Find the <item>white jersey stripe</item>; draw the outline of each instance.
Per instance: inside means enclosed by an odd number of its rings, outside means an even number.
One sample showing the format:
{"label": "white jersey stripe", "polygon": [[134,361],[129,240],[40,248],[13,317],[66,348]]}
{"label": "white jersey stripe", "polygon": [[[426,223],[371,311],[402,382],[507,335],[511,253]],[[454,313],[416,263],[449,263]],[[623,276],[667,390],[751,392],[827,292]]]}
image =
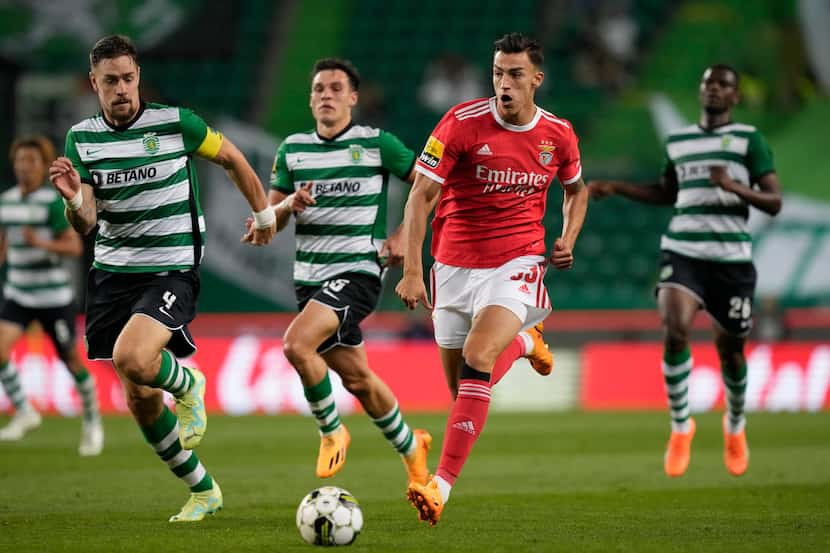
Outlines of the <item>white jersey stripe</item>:
{"label": "white jersey stripe", "polygon": [[112,213],[153,209],[165,205],[181,202],[187,200],[190,192],[187,180],[172,184],[168,187],[155,190],[149,190],[138,194],[130,198],[119,200],[99,200],[100,207]]}
{"label": "white jersey stripe", "polygon": [[339,207],[325,208],[318,208],[310,205],[304,212],[297,215],[296,220],[300,224],[369,225],[373,224],[378,210],[378,206],[352,207],[345,209]]}
{"label": "white jersey stripe", "polygon": [[[186,232],[191,231],[191,215],[187,213],[179,215],[171,216],[162,219],[158,219],[142,221],[136,223],[116,224],[112,224],[106,221],[100,221],[101,226],[99,231],[104,238],[117,238],[151,236],[161,236]],[[205,220],[204,216],[199,216],[199,223],[200,231],[204,232],[206,228]]]}
{"label": "white jersey stripe", "polygon": [[[149,155],[144,146],[142,138],[104,143],[77,143],[76,147],[82,162],[86,164],[110,158],[124,159],[135,158],[145,158]],[[179,152],[185,152],[182,134],[172,134],[159,137],[159,146],[154,155],[162,155]]]}
{"label": "white jersey stripe", "polygon": [[489,99],[483,99],[462,108],[456,110],[454,114],[458,117],[467,114],[468,112],[475,111],[483,107],[489,107]]}
{"label": "white jersey stripe", "polygon": [[285,159],[288,166],[295,170],[327,169],[348,166],[375,167],[381,167],[381,154],[379,148],[362,148],[363,154],[359,161],[354,161],[351,157],[351,152],[347,149],[341,149],[330,152],[295,152],[286,154]]}
{"label": "white jersey stripe", "polygon": [[440,184],[444,184],[445,180],[444,178],[427,169],[426,169],[419,165],[417,163],[414,168],[416,172],[422,174],[427,177],[439,183]]}
{"label": "white jersey stripe", "polygon": [[[121,247],[115,248],[96,243],[95,248],[95,258],[109,265],[128,267],[132,265],[147,266],[178,266],[193,265],[193,246],[160,247],[151,249],[132,247]],[[204,252],[204,246],[202,246],[202,256]]]}
{"label": "white jersey stripe", "polygon": [[546,120],[563,126],[570,129],[570,125],[565,121],[554,116],[550,113],[540,108],[542,115]]}
{"label": "white jersey stripe", "polygon": [[489,106],[485,106],[478,110],[467,112],[463,115],[459,116],[456,116],[458,120],[463,120],[471,118],[479,117],[488,114],[490,110]]}

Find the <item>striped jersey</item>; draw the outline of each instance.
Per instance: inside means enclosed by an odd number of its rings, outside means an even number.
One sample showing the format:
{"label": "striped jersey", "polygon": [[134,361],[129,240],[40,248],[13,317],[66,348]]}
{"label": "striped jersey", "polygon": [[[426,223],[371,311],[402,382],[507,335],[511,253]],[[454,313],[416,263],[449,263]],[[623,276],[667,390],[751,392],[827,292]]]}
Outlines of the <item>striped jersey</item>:
{"label": "striped jersey", "polygon": [[294,269],[294,279],[297,284],[315,285],[345,272],[357,272],[380,276],[381,268],[378,252],[386,235],[387,192],[390,173],[406,180],[413,166],[415,154],[391,133],[373,127],[352,125],[332,139],[324,139],[314,131],[289,135],[278,149],[271,178],[271,187],[287,195],[313,181],[311,193],[317,203],[296,216],[296,233],[297,246]]}
{"label": "striped jersey", "polygon": [[723,262],[750,262],[752,257],[751,236],[748,231],[749,204],[734,193],[728,192],[709,182],[710,166],[725,166],[731,179],[750,187],[764,175],[774,171],[772,154],[764,138],[754,126],[737,123],[731,123],[711,129],[704,129],[697,125],[679,129],[668,136],[666,147],[666,177],[677,179],[678,192],[673,215],[668,228],[661,239],[661,248],[694,258]]}
{"label": "striped jersey", "polygon": [[112,127],[100,113],[73,126],[66,136],[66,154],[80,174],[82,181],[92,185],[97,203],[99,229],[96,237],[93,266],[102,270],[121,273],[150,272],[189,269],[198,264],[204,252],[205,223],[198,197],[198,183],[192,156],[212,130],[203,120],[188,109],[149,103],[142,105],[141,112],[129,125]]}
{"label": "striped jersey", "polygon": [[68,271],[59,255],[27,244],[23,236],[23,227],[30,227],[43,238],[52,239],[69,229],[69,225],[64,215],[64,204],[58,192],[50,186],[41,186],[24,197],[19,187],[14,187],[0,194],[0,225],[5,231],[7,239],[7,279],[3,290],[5,298],[29,308],[49,308],[66,306],[73,301],[73,292]]}

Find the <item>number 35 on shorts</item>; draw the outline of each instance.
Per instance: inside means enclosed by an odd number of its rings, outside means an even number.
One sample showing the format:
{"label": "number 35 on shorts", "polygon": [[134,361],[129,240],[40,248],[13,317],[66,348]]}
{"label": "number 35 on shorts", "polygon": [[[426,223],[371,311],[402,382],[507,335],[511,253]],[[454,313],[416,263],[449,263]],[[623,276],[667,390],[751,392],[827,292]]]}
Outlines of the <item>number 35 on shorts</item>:
{"label": "number 35 on shorts", "polygon": [[737,319],[748,320],[751,316],[752,307],[751,298],[747,297],[734,296],[729,299],[730,308],[728,312],[728,317],[732,319]]}

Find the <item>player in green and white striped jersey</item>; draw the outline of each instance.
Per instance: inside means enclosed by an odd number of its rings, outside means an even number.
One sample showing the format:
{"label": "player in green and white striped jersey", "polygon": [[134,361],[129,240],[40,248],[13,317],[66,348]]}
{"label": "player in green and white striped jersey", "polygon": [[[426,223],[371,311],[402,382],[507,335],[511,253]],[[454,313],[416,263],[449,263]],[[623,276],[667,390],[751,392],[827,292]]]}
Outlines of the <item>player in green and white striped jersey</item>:
{"label": "player in green and white striped jersey", "polygon": [[[186,325],[195,317],[199,286],[198,268],[203,254],[205,225],[198,197],[198,185],[192,157],[196,155],[222,165],[254,211],[252,228],[245,238],[255,246],[269,243],[275,232],[273,209],[269,206],[261,182],[239,149],[188,109],[144,103],[139,96],[140,69],[135,48],[126,36],[112,35],[99,40],[90,53],[90,81],[97,94],[102,112],[73,126],[67,135],[65,156],[53,162],[49,176],[66,203],[65,215],[75,229],[85,234],[98,224],[93,266],[88,279],[86,336],[90,358],[111,359],[123,383],[129,408],[151,446],[177,477],[189,486],[192,495],[180,512],[170,518],[171,522],[199,521],[223,507],[222,491],[191,450],[200,443],[207,424],[204,402],[205,378],[198,370],[180,365],[176,357],[186,357],[196,350]],[[175,416],[164,404],[162,390],[170,392],[176,400]]]}
{"label": "player in green and white striped jersey", "polygon": [[664,355],[662,367],[672,418],[672,432],[664,460],[664,470],[670,476],[681,476],[688,467],[695,424],[689,413],[688,382],[693,364],[689,344],[689,332],[698,309],[705,309],[714,321],[715,337],[726,393],[727,412],[724,418],[724,459],[728,472],[737,476],[744,473],[749,463],[745,434],[744,399],[747,382],[747,370],[744,352],[745,339],[750,330],[756,274],[751,255],[751,238],[747,226],[750,205],[773,216],[780,211],[782,202],[779,181],[774,169],[771,152],[760,132],[754,126],[732,122],[732,110],[739,100],[737,72],[730,66],[718,64],[705,69],[699,87],[701,114],[699,124],[671,132],[666,144],[667,164],[660,183],[646,186],[618,181],[593,181],[589,188],[594,199],[617,194],[639,201],[674,206],[674,214],[660,244],[663,255],[657,299],[664,330]]}
{"label": "player in green and white striped jersey", "polygon": [[16,140],[9,151],[18,185],[0,194],[0,227],[3,231],[2,254],[6,259],[7,275],[0,312],[0,382],[15,408],[15,414],[7,426],[0,430],[0,440],[20,440],[27,431],[41,424],[40,416],[26,397],[11,359],[11,350],[31,322],[38,321],[54,345],[57,353],[72,375],[81,401],[83,414],[79,452],[82,456],[99,455],[103,447],[103,429],[99,415],[95,382],[82,362],[77,350],[75,324],[78,313],[69,272],[62,262],[62,256],[80,256],[84,250],[80,238],[67,222],[63,214],[63,203],[55,190],[46,184],[47,169],[55,157],[53,144],[46,137],[34,136]]}
{"label": "player in green and white striped jersey", "polygon": [[289,135],[277,151],[271,182],[270,200],[275,206],[278,230],[284,228],[293,212],[296,218],[297,251],[293,273],[300,312],[284,335],[284,352],[302,379],[310,409],[317,419],[321,440],[316,472],[320,478],[330,477],[343,466],[350,436],[339,418],[328,373],[329,366],[340,375],[347,390],[355,395],[381,432],[402,457],[410,480],[424,483],[428,476],[426,460],[432,437],[424,430],[411,430],[402,417],[394,393],[369,368],[359,323],[374,310],[380,290],[382,266],[400,262],[401,245],[396,235],[386,239],[386,203],[390,173],[412,183],[415,154],[390,133],[376,128],[352,124],[352,109],[358,101],[359,73],[349,61],[330,58],[317,61],[312,72],[310,106],[317,125],[313,131]]}

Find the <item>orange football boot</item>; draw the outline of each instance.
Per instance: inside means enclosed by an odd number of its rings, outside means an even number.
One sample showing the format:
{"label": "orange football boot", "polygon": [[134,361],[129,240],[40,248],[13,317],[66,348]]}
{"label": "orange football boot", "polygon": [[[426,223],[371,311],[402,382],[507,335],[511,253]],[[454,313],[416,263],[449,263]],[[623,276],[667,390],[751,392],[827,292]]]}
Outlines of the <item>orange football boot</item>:
{"label": "orange football boot", "polygon": [[347,449],[350,443],[350,435],[344,424],[341,424],[339,428],[334,432],[327,435],[321,436],[321,440],[317,464],[316,473],[319,478],[327,478],[332,476],[342,468],[345,463]]}
{"label": "orange football boot", "polygon": [[553,355],[546,344],[542,333],[543,329],[543,324],[539,323],[532,328],[526,331],[531,336],[534,345],[533,352],[525,356],[529,361],[534,370],[538,373],[543,376],[549,375],[552,371],[553,367]]}
{"label": "orange football boot", "polygon": [[415,451],[409,456],[402,456],[403,462],[406,468],[408,475],[408,480],[410,483],[427,484],[429,477],[427,462],[428,452],[431,446],[432,438],[430,434],[425,430],[416,428],[413,432],[413,436],[417,444]]}
{"label": "orange football boot", "polygon": [[410,482],[407,491],[407,496],[410,503],[416,508],[420,520],[429,522],[430,526],[436,525],[440,519],[444,503],[435,479],[431,478],[426,484],[421,484],[414,482]]}
{"label": "orange football boot", "polygon": [[690,461],[691,445],[696,429],[696,424],[694,419],[690,418],[690,431],[683,433],[672,431],[665,455],[664,460],[664,469],[666,474],[671,477],[678,477],[683,475],[687,469]]}
{"label": "orange football boot", "polygon": [[749,452],[745,433],[745,429],[736,434],[728,433],[726,414],[723,420],[724,444],[724,461],[728,472],[734,476],[740,476],[745,473],[748,467]]}

